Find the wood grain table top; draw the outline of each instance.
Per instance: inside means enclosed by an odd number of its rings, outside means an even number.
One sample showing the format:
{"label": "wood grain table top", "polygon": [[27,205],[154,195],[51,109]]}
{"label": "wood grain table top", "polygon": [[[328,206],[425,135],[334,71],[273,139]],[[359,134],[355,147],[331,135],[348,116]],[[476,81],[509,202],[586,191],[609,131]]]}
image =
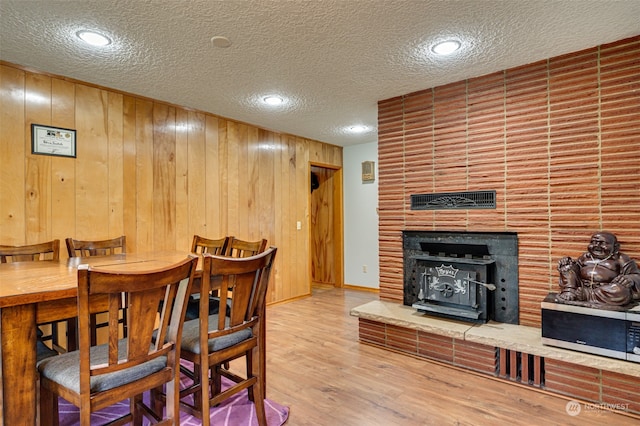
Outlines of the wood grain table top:
{"label": "wood grain table top", "polygon": [[0,264],[0,308],[77,296],[77,267],[81,264],[88,264],[92,267],[115,271],[138,271],[151,270],[167,266],[183,260],[189,253],[184,251],[164,251],[160,252],[132,253],[81,258],[72,258],[59,261],[23,262]]}

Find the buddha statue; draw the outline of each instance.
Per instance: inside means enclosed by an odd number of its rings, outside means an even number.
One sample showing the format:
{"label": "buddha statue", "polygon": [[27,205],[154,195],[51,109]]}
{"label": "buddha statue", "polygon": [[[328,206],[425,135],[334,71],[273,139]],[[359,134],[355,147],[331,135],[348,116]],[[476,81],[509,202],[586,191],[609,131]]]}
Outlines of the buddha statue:
{"label": "buddha statue", "polygon": [[558,269],[560,276],[560,292],[556,298],[558,302],[582,302],[587,305],[596,307],[603,306],[615,306],[619,307],[631,304],[640,300],[640,271],[635,261],[625,254],[619,251],[620,246],[616,236],[609,232],[602,231],[593,234],[586,252],[576,259],[569,257],[564,257],[558,261]]}

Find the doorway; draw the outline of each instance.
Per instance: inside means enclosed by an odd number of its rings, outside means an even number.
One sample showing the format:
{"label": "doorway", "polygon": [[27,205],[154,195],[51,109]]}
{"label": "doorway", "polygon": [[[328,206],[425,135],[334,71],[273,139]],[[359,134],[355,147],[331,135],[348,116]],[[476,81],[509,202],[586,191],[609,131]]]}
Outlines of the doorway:
{"label": "doorway", "polygon": [[343,218],[342,209],[343,205],[342,198],[342,169],[323,165],[312,164],[310,168],[311,175],[310,217],[311,277],[312,285],[329,285],[335,287],[343,287],[344,283],[343,274],[343,237],[342,230]]}

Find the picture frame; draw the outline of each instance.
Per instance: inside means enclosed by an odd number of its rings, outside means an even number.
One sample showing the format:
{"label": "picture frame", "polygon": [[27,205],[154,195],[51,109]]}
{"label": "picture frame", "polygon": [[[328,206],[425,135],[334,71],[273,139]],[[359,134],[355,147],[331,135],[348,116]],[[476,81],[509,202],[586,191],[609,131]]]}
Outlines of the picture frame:
{"label": "picture frame", "polygon": [[65,157],[76,158],[76,130],[35,124],[31,124],[32,136],[32,154],[41,155],[47,155]]}

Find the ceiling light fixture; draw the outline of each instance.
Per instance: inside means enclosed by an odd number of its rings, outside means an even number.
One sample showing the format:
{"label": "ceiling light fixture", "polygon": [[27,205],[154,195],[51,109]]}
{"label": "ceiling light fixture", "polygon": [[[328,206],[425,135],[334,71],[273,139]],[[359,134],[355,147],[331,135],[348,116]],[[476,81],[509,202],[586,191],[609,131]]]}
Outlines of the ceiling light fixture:
{"label": "ceiling light fixture", "polygon": [[211,38],[211,42],[214,47],[222,48],[226,48],[230,47],[232,43],[231,42],[227,37],[221,36],[215,36]]}
{"label": "ceiling light fixture", "polygon": [[430,49],[435,53],[439,55],[448,55],[456,51],[461,47],[461,42],[454,40],[448,40],[436,44]]}
{"label": "ceiling light fixture", "polygon": [[263,102],[267,104],[272,106],[276,106],[280,105],[284,103],[284,99],[278,96],[272,95],[268,95],[270,96],[266,96],[263,98]]}
{"label": "ceiling light fixture", "polygon": [[353,125],[348,128],[349,131],[353,133],[363,133],[367,131],[368,129],[368,127],[363,125]]}
{"label": "ceiling light fixture", "polygon": [[111,44],[112,40],[103,35],[93,31],[87,30],[81,30],[76,33],[77,37],[84,41],[84,42],[93,46],[105,46]]}

